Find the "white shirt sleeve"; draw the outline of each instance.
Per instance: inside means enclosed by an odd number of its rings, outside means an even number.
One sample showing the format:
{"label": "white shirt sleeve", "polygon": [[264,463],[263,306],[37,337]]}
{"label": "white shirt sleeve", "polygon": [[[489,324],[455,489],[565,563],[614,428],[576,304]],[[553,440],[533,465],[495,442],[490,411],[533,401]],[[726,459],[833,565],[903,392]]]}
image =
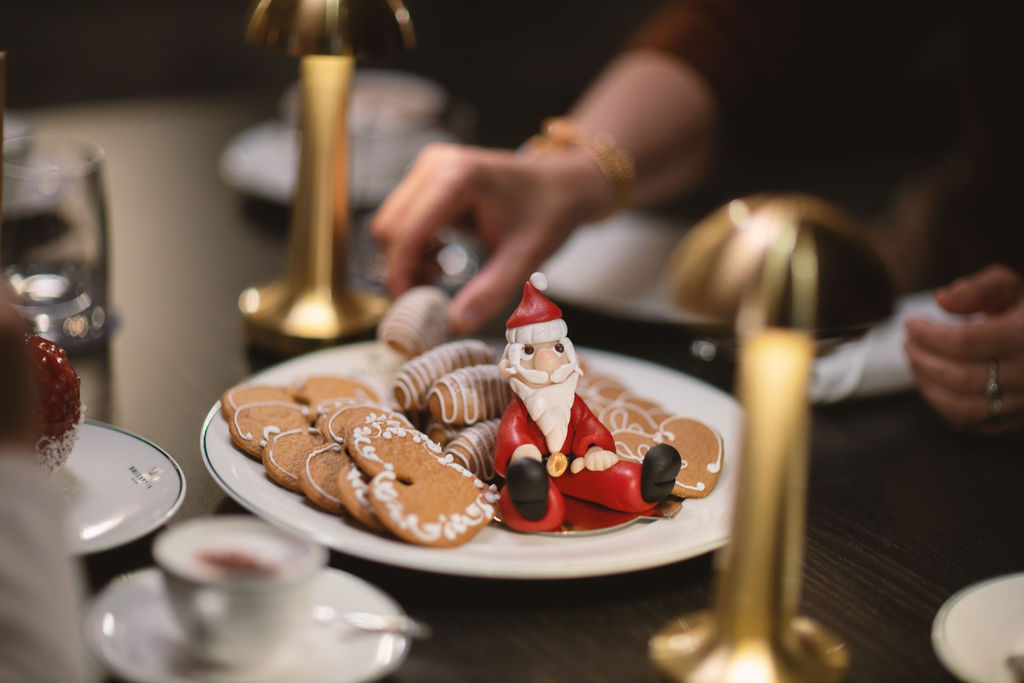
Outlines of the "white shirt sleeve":
{"label": "white shirt sleeve", "polygon": [[88,667],[81,638],[79,621],[81,590],[79,567],[70,554],[65,530],[67,503],[55,480],[38,469],[33,458],[10,452],[10,445],[0,443],[0,683],[77,682],[88,680]]}

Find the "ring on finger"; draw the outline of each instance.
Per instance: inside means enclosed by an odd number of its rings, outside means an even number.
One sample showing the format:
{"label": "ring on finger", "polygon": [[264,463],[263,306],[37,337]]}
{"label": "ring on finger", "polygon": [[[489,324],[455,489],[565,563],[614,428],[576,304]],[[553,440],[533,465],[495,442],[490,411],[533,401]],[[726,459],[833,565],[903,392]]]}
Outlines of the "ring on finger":
{"label": "ring on finger", "polygon": [[993,357],[990,361],[989,366],[989,375],[985,387],[985,392],[990,401],[989,419],[997,419],[1002,413],[1003,409],[1003,404],[1001,387],[999,381],[999,363],[997,358]]}

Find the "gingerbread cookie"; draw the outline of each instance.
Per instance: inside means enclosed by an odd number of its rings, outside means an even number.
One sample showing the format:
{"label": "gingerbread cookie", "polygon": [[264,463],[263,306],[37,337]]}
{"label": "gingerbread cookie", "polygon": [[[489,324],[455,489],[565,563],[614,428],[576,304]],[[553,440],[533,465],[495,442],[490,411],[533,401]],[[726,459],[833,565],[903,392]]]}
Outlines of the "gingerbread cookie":
{"label": "gingerbread cookie", "polygon": [[420,431],[371,422],[354,430],[349,445],[353,456],[362,469],[369,472],[371,467],[377,470],[369,483],[369,499],[381,523],[398,537],[416,544],[443,547],[455,546],[466,542],[487,525],[493,517],[499,496],[495,486],[485,484],[445,454]]}
{"label": "gingerbread cookie", "polygon": [[300,489],[310,501],[322,509],[337,514],[342,514],[346,509],[337,490],[337,476],[346,464],[347,456],[339,444],[329,441],[310,450],[299,472],[299,481]]}
{"label": "gingerbread cookie", "polygon": [[242,384],[231,388],[224,392],[220,400],[221,414],[229,423],[235,411],[238,407],[249,403],[275,401],[292,402],[293,398],[290,393],[281,387],[258,384]]}
{"label": "gingerbread cookie", "polygon": [[496,473],[494,467],[494,455],[500,418],[495,418],[471,425],[459,431],[457,435],[444,447],[444,453],[453,457],[455,461],[464,467],[485,482],[493,482],[496,478]]}
{"label": "gingerbread cookie", "polygon": [[310,452],[326,443],[324,437],[316,428],[305,427],[283,431],[272,436],[262,452],[262,461],[268,476],[274,481],[286,489],[301,492],[299,474]]}
{"label": "gingerbread cookie", "polygon": [[402,414],[375,403],[351,403],[338,406],[331,412],[320,417],[317,423],[317,427],[326,438],[342,445],[346,444],[348,433],[355,427],[367,422],[381,421],[392,422],[401,426],[413,428],[412,423]]}
{"label": "gingerbread cookie", "polygon": [[266,400],[247,403],[237,406],[228,422],[229,433],[235,446],[249,455],[262,461],[262,452],[272,436],[281,432],[310,426],[309,412],[307,407],[293,401]]}
{"label": "gingerbread cookie", "polygon": [[624,391],[616,397],[607,401],[593,413],[609,430],[614,438],[618,455],[624,459],[640,462],[652,446],[659,443],[666,443],[675,447],[682,457],[682,465],[672,494],[681,497],[706,497],[716,485],[721,468],[724,451],[722,440],[716,432],[700,421],[671,413],[652,401],[638,397],[630,391]]}
{"label": "gingerbread cookie", "polygon": [[500,417],[514,396],[507,378],[503,377],[496,364],[490,363],[459,368],[447,373],[434,382],[428,394],[428,407],[433,418],[443,423],[465,425]]}
{"label": "gingerbread cookie", "polygon": [[318,410],[322,403],[326,405],[354,401],[378,401],[378,396],[373,389],[359,381],[349,378],[333,375],[318,375],[303,378],[295,381],[289,386],[289,391],[293,398]]}
{"label": "gingerbread cookie", "polygon": [[451,302],[451,297],[437,286],[422,285],[411,288],[398,297],[391,305],[378,326],[378,340],[386,344],[407,358],[417,356],[443,343],[449,338],[451,331],[448,319],[448,308]]}
{"label": "gingerbread cookie", "polygon": [[457,368],[495,362],[495,351],[484,342],[477,340],[459,340],[440,345],[404,363],[398,370],[392,386],[392,392],[398,407],[406,412],[423,410],[427,407],[429,390],[435,381],[445,374]]}
{"label": "gingerbread cookie", "polygon": [[369,528],[379,530],[384,528],[378,519],[369,500],[369,479],[355,463],[353,459],[345,453],[339,464],[339,468],[335,484],[338,497],[345,509],[352,518]]}

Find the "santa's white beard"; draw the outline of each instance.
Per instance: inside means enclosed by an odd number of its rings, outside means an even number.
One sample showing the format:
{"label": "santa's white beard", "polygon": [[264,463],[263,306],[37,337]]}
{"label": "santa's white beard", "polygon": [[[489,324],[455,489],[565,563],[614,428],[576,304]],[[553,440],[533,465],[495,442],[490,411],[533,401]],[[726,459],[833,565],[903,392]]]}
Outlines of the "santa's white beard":
{"label": "santa's white beard", "polygon": [[545,439],[550,453],[559,452],[566,439],[578,378],[578,373],[572,373],[562,381],[538,388],[531,387],[516,378],[510,379],[510,385],[513,391],[524,403],[530,416],[537,424]]}

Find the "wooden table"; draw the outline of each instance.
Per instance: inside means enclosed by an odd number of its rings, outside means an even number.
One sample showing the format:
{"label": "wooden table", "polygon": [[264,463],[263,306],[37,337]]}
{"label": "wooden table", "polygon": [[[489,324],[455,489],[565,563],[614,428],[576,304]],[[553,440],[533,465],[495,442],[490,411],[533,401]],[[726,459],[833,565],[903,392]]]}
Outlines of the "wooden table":
{"label": "wooden table", "polygon": [[[241,509],[216,486],[200,461],[199,432],[205,415],[224,390],[267,362],[248,351],[235,301],[242,288],[283,273],[286,211],[245,202],[217,177],[218,156],[232,135],[273,113],[274,98],[224,97],[113,102],[28,112],[39,131],[69,133],[95,141],[107,149],[112,251],[112,302],[120,323],[107,351],[73,359],[82,376],[89,416],[140,434],[165,448],[184,469],[188,492],[177,519]],[[975,581],[1024,569],[1024,518],[1020,507],[1024,454],[1020,436],[989,439],[953,433],[913,394],[814,409],[802,611],[844,638],[852,653],[851,681],[952,681],[933,653],[929,635],[935,612],[952,593]],[[647,654],[648,638],[674,616],[711,605],[713,598],[713,560],[710,554],[667,566],[615,576],[572,580],[488,580],[437,575],[387,566],[335,553],[331,564],[364,577],[395,597],[409,613],[432,624],[435,637],[413,644],[410,656],[391,681],[657,681]],[[566,307],[576,342],[658,362],[729,390],[733,369],[727,362],[696,362],[687,352],[691,333],[671,325],[620,322],[590,311]],[[149,565],[151,536],[85,559],[93,591],[121,572]]]}

